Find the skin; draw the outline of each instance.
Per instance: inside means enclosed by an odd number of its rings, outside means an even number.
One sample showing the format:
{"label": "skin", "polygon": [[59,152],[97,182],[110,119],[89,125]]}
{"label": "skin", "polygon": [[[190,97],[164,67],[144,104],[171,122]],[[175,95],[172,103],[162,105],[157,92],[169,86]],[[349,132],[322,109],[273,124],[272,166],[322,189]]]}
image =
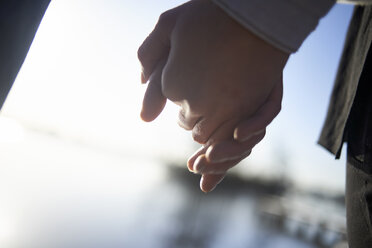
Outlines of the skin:
{"label": "skin", "polygon": [[289,55],[281,51],[259,38],[236,22],[216,6],[208,0],[194,0],[163,13],[153,31],[146,39],[138,50],[138,56],[142,66],[141,82],[149,84],[144,97],[141,118],[145,121],[152,121],[161,113],[168,99],[180,106],[179,125],[185,129],[192,131],[193,139],[203,145],[188,161],[188,170],[202,175],[200,186],[204,192],[212,191],[224,177],[227,171],[249,155],[252,149],[265,135],[266,128],[279,112],[281,107],[282,93],[282,72]]}

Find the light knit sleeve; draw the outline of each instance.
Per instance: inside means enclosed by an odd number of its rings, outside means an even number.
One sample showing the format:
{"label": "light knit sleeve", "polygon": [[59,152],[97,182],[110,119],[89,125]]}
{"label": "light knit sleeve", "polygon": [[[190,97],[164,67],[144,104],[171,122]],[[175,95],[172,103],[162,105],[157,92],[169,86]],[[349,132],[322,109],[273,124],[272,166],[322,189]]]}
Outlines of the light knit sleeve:
{"label": "light knit sleeve", "polygon": [[296,52],[299,48],[305,39],[316,27],[320,18],[324,16],[331,8],[334,4],[336,0],[211,0],[224,10],[229,15],[246,28],[267,42],[273,45],[283,51],[290,53]]}

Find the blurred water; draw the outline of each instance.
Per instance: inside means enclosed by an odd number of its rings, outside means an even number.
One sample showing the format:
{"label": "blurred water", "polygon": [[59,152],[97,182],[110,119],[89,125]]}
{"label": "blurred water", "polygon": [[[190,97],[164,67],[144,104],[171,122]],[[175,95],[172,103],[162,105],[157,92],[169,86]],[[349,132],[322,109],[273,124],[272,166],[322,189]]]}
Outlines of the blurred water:
{"label": "blurred water", "polygon": [[[186,175],[186,181],[176,173],[171,173],[163,163],[150,158],[134,156],[124,153],[115,153],[50,134],[37,132],[27,129],[22,129],[18,139],[0,141],[0,247],[9,248],[77,248],[162,247],[214,247],[276,248],[285,247],[308,248],[315,247],[291,236],[261,224],[261,220],[257,211],[257,195],[240,191],[217,190],[209,194],[201,193],[198,188],[198,177],[194,175]],[[186,172],[186,168],[180,170]]]}

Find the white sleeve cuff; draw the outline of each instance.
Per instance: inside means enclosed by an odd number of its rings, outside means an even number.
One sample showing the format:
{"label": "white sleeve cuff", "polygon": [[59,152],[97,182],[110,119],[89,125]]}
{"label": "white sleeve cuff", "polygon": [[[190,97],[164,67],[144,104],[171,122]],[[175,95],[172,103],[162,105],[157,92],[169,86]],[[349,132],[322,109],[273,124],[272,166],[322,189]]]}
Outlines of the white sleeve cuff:
{"label": "white sleeve cuff", "polygon": [[229,15],[246,28],[267,42],[281,50],[288,53],[292,53],[297,51],[305,39],[316,27],[320,19],[328,12],[335,2],[335,0],[211,0],[224,10]]}

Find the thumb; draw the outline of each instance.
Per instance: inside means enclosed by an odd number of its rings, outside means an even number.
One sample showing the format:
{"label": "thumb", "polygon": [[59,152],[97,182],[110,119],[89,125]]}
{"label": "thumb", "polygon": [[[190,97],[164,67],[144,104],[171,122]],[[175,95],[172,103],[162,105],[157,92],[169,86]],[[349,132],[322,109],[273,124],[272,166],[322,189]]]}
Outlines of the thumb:
{"label": "thumb", "polygon": [[153,72],[150,77],[148,86],[144,96],[142,108],[141,115],[142,120],[149,122],[155,119],[161,113],[165,106],[166,102],[166,98],[163,96],[161,86],[161,80],[162,72],[164,65],[165,61],[160,61],[157,66]]}

